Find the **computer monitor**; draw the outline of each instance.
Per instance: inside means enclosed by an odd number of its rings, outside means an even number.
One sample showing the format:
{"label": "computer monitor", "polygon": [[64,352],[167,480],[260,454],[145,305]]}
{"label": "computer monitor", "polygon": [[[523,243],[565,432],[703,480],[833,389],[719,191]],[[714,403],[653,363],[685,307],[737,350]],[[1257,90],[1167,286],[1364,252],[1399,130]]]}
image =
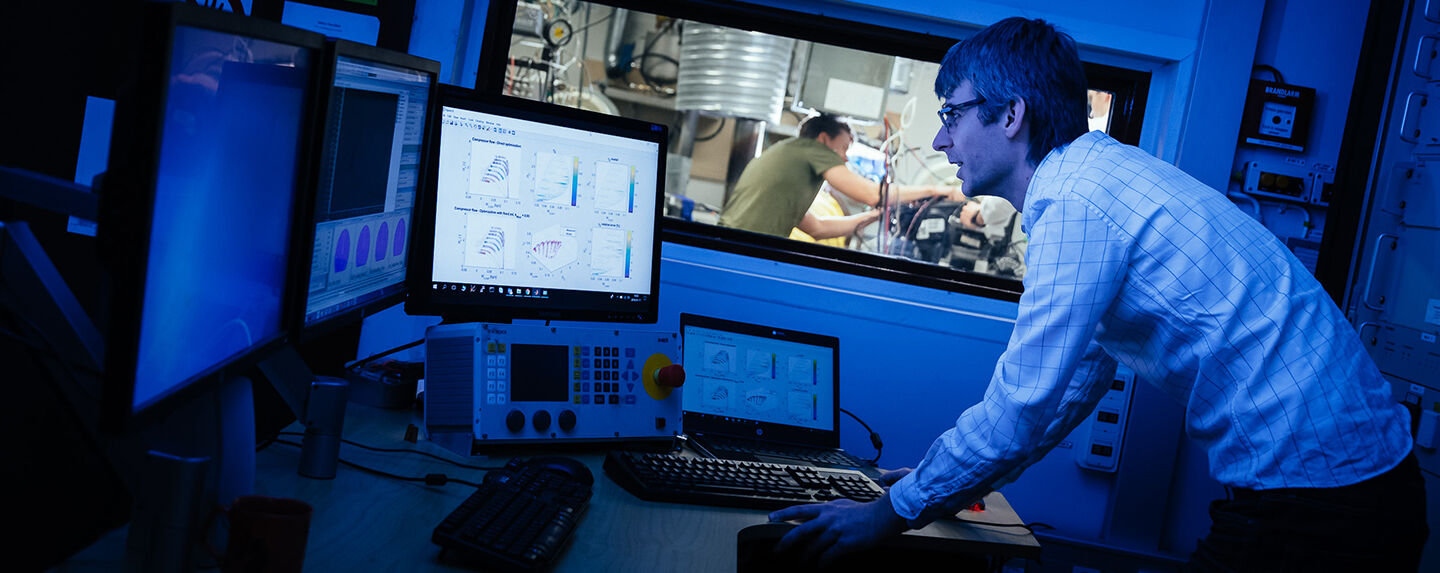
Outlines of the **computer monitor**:
{"label": "computer monitor", "polygon": [[428,175],[415,218],[415,255],[411,257],[406,312],[440,316],[449,321],[494,321],[515,318],[623,322],[655,322],[657,311],[660,221],[668,130],[662,125],[502,96],[480,96],[466,89],[441,89],[429,151]]}
{"label": "computer monitor", "polygon": [[210,389],[255,354],[283,340],[297,295],[291,253],[304,252],[295,232],[315,104],[315,73],[325,43],[321,35],[251,18],[191,6],[168,4],[146,7],[146,32],[135,92],[120,101],[101,207],[100,242],[108,251],[114,285],[106,350],[103,425],[111,430],[136,428]]}
{"label": "computer monitor", "polygon": [[438,62],[342,40],[331,43],[326,65],[328,93],[321,115],[319,155],[314,162],[313,244],[307,274],[308,278],[301,339],[310,339],[328,329],[358,320],[363,316],[398,302],[404,293],[411,218],[425,160],[423,145],[428,117],[427,109],[440,69]]}

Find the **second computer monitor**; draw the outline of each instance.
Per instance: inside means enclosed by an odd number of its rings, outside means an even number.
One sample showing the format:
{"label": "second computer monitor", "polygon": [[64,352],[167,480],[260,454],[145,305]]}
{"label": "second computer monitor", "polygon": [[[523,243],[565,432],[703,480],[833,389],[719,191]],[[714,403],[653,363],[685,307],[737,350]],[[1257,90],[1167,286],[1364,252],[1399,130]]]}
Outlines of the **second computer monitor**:
{"label": "second computer monitor", "polygon": [[494,320],[516,318],[626,322],[655,322],[657,304],[659,249],[658,231],[667,136],[665,126],[500,96],[479,97],[466,90],[441,90],[430,160],[430,177],[417,214],[416,256],[412,258],[407,312],[445,316],[449,320]]}
{"label": "second computer monitor", "polygon": [[304,315],[305,330],[308,335],[398,301],[403,292],[415,198],[423,167],[427,110],[439,71],[439,63],[343,40],[332,44],[327,102],[315,178],[314,234]]}

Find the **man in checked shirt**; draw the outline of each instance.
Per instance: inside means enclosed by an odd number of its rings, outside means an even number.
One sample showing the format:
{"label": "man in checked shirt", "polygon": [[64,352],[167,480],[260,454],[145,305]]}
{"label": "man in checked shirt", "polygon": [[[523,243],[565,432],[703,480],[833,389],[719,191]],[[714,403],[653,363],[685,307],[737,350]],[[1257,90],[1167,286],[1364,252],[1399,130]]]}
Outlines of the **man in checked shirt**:
{"label": "man in checked shirt", "polygon": [[1233,491],[1233,498],[1211,503],[1212,528],[1190,557],[1195,570],[1416,570],[1426,534],[1424,491],[1409,432],[1409,413],[1390,398],[1389,388],[1348,322],[1318,283],[1269,231],[1226,198],[1168,163],[1098,132],[1086,132],[1086,79],[1073,39],[1043,21],[1011,18],[992,25],[949,50],[936,81],[942,126],[932,145],[949,156],[970,195],[999,195],[1018,207],[1030,242],[1016,326],[981,402],[962,412],[953,427],[938,437],[916,468],[887,473],[880,481],[893,484],[884,498],[868,504],[845,500],[778,510],[771,519],[803,521],[776,545],[779,550],[797,548],[825,562],[955,512],[1017,477],[1089,415],[1107,389],[1119,362],[1184,404],[1186,433],[1207,451],[1212,477]]}

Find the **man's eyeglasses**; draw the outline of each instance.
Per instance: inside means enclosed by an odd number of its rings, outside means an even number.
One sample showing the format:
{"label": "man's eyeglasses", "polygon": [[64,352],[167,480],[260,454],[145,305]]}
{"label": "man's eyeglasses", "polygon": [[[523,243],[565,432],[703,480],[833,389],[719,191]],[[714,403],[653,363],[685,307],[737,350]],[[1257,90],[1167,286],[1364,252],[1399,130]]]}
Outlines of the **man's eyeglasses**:
{"label": "man's eyeglasses", "polygon": [[963,116],[964,112],[969,108],[985,103],[985,97],[980,97],[964,102],[942,106],[937,112],[939,118],[943,125],[947,128],[953,127],[954,123]]}

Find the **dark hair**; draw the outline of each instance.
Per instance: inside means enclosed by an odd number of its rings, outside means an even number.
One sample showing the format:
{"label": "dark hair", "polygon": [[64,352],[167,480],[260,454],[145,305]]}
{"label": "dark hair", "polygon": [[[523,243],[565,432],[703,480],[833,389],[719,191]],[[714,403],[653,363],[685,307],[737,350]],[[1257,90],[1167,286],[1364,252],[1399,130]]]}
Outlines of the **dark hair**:
{"label": "dark hair", "polygon": [[843,133],[851,134],[851,127],[837,116],[830,114],[823,114],[806,119],[799,125],[798,132],[801,137],[816,139],[822,133],[827,134],[832,137],[836,137]]}
{"label": "dark hair", "polygon": [[1043,20],[1012,17],[996,23],[951,47],[942,62],[935,84],[935,93],[943,100],[949,98],[964,80],[970,80],[977,97],[985,97],[986,103],[978,107],[978,117],[985,124],[993,124],[1017,98],[1024,101],[1029,122],[1030,149],[1027,158],[1033,164],[1038,164],[1050,150],[1068,143],[1088,131],[1086,82],[1084,70],[1073,38]]}

